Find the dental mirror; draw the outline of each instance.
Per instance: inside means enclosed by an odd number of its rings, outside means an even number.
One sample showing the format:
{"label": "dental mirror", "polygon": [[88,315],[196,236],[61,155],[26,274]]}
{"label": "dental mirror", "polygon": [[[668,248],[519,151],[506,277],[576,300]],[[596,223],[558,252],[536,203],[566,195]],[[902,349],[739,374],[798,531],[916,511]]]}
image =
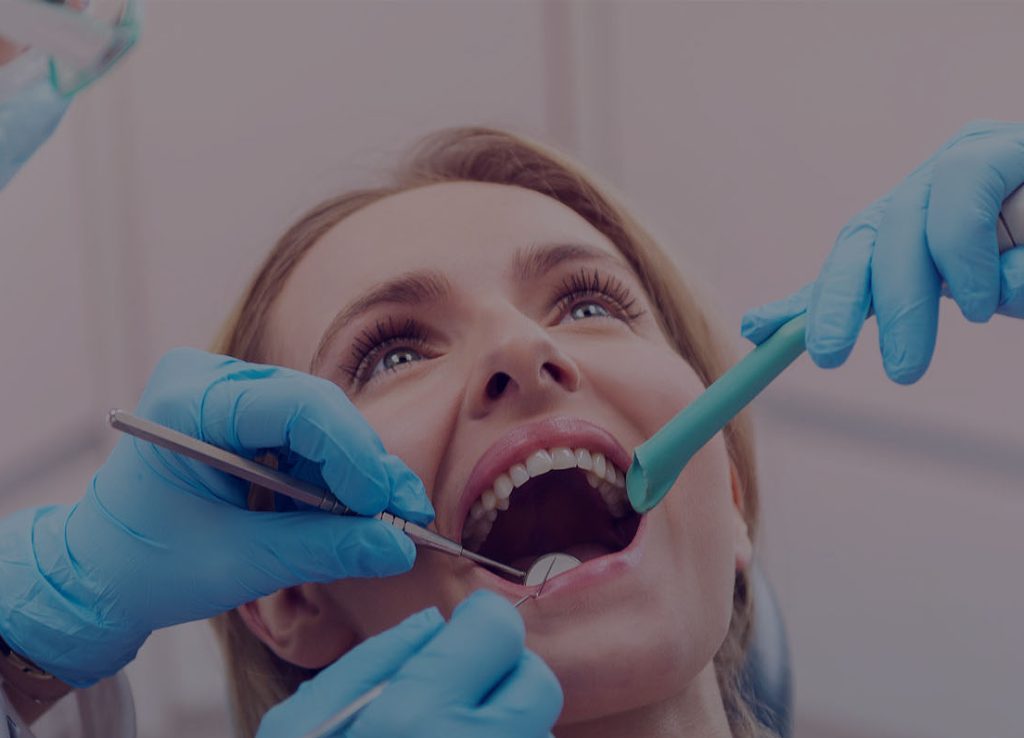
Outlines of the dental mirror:
{"label": "dental mirror", "polygon": [[529,568],[525,576],[524,585],[529,586],[535,586],[539,585],[539,589],[526,595],[513,604],[517,608],[528,600],[539,597],[548,579],[560,573],[571,570],[582,563],[580,560],[568,554],[557,552],[540,556]]}
{"label": "dental mirror", "polygon": [[579,566],[582,562],[574,556],[564,553],[557,552],[542,555],[530,566],[526,574],[524,582],[525,586],[532,586],[543,585],[550,578]]}

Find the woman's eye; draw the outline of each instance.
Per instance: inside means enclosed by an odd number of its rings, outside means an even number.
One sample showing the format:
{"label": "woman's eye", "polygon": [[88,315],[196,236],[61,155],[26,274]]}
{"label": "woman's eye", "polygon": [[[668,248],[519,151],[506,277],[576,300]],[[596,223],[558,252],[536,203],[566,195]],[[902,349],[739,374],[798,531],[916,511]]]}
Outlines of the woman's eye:
{"label": "woman's eye", "polygon": [[357,367],[349,372],[354,382],[365,384],[378,378],[390,372],[398,371],[404,366],[426,358],[423,353],[402,342],[402,337],[397,337],[386,342],[397,347],[390,349],[383,345],[379,346],[360,359]]}
{"label": "woman's eye", "polygon": [[598,272],[583,269],[564,280],[555,296],[555,301],[559,312],[571,316],[574,321],[589,318],[612,318],[631,325],[644,314],[644,310],[636,307],[637,303],[628,288],[615,277],[605,276]]}
{"label": "woman's eye", "polygon": [[352,361],[347,365],[342,367],[353,385],[362,385],[388,372],[397,371],[401,366],[415,362],[418,358],[424,358],[424,354],[415,347],[426,348],[429,341],[429,335],[426,329],[415,320],[407,320],[403,325],[396,324],[393,318],[389,318],[387,323],[378,322],[373,329],[365,330],[356,340],[352,350]]}
{"label": "woman's eye", "polygon": [[414,362],[414,356],[423,356],[418,352],[405,347],[397,349],[386,352],[372,369],[370,374],[371,378],[376,372],[376,366],[382,366],[384,371],[391,371],[403,364]]}
{"label": "woman's eye", "polygon": [[593,301],[579,302],[568,314],[575,318],[596,317],[612,317],[611,313],[602,305]]}

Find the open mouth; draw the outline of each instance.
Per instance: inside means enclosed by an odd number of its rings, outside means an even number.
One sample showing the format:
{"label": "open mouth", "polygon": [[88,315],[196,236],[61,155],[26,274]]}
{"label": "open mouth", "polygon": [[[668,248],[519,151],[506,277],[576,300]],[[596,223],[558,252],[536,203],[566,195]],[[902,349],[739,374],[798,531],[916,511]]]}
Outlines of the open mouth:
{"label": "open mouth", "polygon": [[[583,562],[623,550],[632,542],[640,523],[640,516],[629,506],[624,483],[624,473],[599,453],[583,449],[555,448],[535,451],[522,463],[516,464],[499,476],[471,507],[463,528],[463,545],[469,549],[513,567],[525,570],[542,555],[557,552],[570,554]],[[500,574],[511,581],[521,583],[510,575]]]}

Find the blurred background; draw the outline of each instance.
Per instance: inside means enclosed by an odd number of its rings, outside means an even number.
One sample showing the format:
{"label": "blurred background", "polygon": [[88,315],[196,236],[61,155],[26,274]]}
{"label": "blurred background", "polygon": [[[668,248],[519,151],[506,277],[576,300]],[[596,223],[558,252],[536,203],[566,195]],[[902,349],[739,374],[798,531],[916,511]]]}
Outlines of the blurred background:
{"label": "blurred background", "polygon": [[[970,119],[1024,120],[1019,61],[1024,5],[1016,3],[746,3],[498,1],[338,2],[149,0],[139,46],[112,74],[77,100],[58,134],[0,196],[3,267],[0,271],[3,421],[0,432],[0,514],[24,506],[76,500],[115,439],[104,420],[111,406],[132,407],[156,359],[173,345],[207,346],[263,253],[290,222],[315,202],[348,187],[372,184],[416,137],[441,126],[472,123],[506,127],[563,148],[617,188],[719,308],[723,324],[736,338],[742,311],[793,291],[814,277],[842,224],[895,184]],[[758,556],[777,592],[789,630],[799,738],[941,738],[1022,736],[1019,701],[1024,661],[1019,564],[1024,558],[1024,456],[1017,382],[1024,359],[1024,325],[1006,318],[972,326],[946,303],[933,367],[919,384],[901,388],[884,379],[872,320],[851,360],[839,370],[821,371],[804,356],[756,403],[764,520]],[[158,632],[130,667],[142,737],[228,735],[221,664],[205,622]]]}

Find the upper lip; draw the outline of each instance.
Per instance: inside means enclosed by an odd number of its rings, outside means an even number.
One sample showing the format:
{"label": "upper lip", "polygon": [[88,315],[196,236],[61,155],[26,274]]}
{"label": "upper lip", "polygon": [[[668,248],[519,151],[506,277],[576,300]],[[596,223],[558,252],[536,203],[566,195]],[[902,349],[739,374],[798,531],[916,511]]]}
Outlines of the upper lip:
{"label": "upper lip", "polygon": [[454,522],[456,532],[461,532],[470,507],[483,493],[498,475],[504,472],[515,463],[524,463],[528,456],[536,450],[563,447],[574,449],[585,448],[603,453],[620,471],[624,472],[630,467],[631,457],[611,433],[589,421],[577,417],[561,415],[542,419],[516,427],[494,442],[483,454],[474,467],[461,494]]}

